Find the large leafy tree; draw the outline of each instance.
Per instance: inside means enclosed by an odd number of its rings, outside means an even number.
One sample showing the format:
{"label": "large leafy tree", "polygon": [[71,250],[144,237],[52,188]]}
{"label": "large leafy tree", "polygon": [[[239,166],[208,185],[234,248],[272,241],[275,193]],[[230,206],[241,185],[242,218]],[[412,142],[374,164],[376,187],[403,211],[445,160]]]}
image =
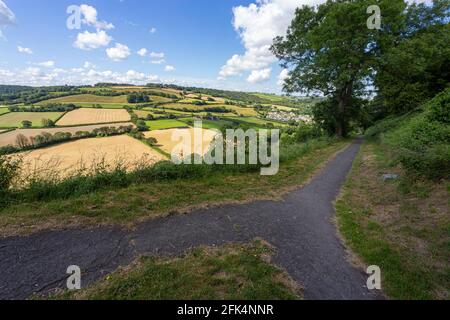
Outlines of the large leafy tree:
{"label": "large leafy tree", "polygon": [[407,19],[407,23],[403,31],[392,45],[385,49],[383,53],[379,58],[376,68],[377,72],[375,79],[375,84],[379,93],[379,100],[382,106],[378,111],[382,116],[394,113],[403,113],[416,108],[442,91],[450,85],[450,0],[434,0],[433,5],[417,4],[410,5],[405,13]]}
{"label": "large leafy tree", "polygon": [[[391,47],[403,29],[406,22],[404,12],[407,4],[402,0],[330,0],[325,3],[316,7],[306,6],[297,9],[294,19],[285,36],[276,38],[272,47],[272,51],[280,60],[282,66],[290,70],[288,79],[285,81],[284,90],[289,93],[298,92],[322,95],[329,98],[319,106],[319,118],[325,125],[327,130],[333,130],[338,136],[345,136],[348,132],[348,128],[353,116],[358,115],[360,98],[367,94],[367,89],[373,82],[377,58],[387,48]],[[382,26],[381,30],[367,28],[368,13],[366,8],[375,4],[380,7],[382,15]]]}

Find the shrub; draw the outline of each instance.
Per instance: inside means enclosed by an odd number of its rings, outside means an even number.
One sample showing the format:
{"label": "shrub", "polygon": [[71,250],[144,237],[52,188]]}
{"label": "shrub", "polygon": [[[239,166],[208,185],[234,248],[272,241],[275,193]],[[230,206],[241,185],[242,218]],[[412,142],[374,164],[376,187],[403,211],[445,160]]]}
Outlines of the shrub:
{"label": "shrub", "polygon": [[428,103],[427,108],[428,115],[427,116],[430,121],[435,121],[450,124],[450,89],[447,90],[438,95],[438,96]]}
{"label": "shrub", "polygon": [[396,155],[396,158],[408,172],[412,174],[426,177],[431,179],[450,178],[450,137],[449,114],[445,112],[449,107],[449,91],[447,90],[425,105],[424,112],[414,117],[409,121],[405,122],[403,121],[401,125],[385,134],[383,141],[389,145]]}
{"label": "shrub", "polygon": [[12,181],[17,174],[19,170],[21,163],[20,159],[16,157],[14,158],[8,156],[4,156],[0,155],[0,194],[4,193],[8,191],[11,185]]}
{"label": "shrub", "polygon": [[25,128],[31,128],[32,126],[32,122],[27,120],[23,120],[25,121],[22,121],[22,127]]}

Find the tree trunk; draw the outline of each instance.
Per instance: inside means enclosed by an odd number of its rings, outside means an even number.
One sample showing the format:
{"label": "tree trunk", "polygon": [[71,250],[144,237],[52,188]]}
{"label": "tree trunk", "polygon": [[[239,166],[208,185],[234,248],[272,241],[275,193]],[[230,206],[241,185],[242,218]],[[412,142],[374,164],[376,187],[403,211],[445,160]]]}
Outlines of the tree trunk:
{"label": "tree trunk", "polygon": [[338,118],[336,126],[336,135],[339,137],[346,137],[348,132],[347,131],[346,125],[345,112],[351,100],[351,99],[353,92],[352,82],[350,82],[342,89],[339,95],[338,100]]}

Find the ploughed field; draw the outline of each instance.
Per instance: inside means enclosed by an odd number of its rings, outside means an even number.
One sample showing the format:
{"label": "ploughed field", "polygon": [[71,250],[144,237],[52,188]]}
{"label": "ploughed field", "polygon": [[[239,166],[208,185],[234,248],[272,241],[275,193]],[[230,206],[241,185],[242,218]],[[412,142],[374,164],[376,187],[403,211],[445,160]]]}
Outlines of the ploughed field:
{"label": "ploughed field", "polygon": [[57,126],[71,126],[89,124],[103,124],[118,122],[126,122],[131,120],[129,113],[124,109],[94,109],[80,108],[67,113],[57,122]]}
{"label": "ploughed field", "polygon": [[[18,129],[1,134],[0,135],[0,147],[11,145],[16,145],[17,137],[18,135],[22,135],[29,139],[29,138],[34,137],[41,134],[45,132],[50,133],[53,135],[57,133],[69,133],[74,134],[81,131],[91,132],[95,129],[103,127],[113,127],[117,128],[121,126],[127,126],[134,125],[130,122],[122,122],[124,123],[102,124],[92,125],[69,127],[52,128],[32,129]],[[0,129],[0,134],[2,131]]]}
{"label": "ploughed field", "polygon": [[37,175],[45,178],[57,176],[58,177],[64,177],[83,169],[85,173],[93,171],[97,168],[104,168],[108,170],[112,169],[119,164],[125,168],[132,169],[139,165],[144,164],[150,165],[166,159],[162,155],[145,144],[127,135],[100,138],[92,138],[73,141],[49,147],[21,153],[23,160],[22,171],[23,175]]}

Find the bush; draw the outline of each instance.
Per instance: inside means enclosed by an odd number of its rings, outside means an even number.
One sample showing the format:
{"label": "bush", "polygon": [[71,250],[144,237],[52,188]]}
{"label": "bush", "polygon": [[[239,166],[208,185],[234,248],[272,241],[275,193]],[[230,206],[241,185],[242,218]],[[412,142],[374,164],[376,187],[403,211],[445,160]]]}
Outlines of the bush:
{"label": "bush", "polygon": [[17,157],[15,158],[0,155],[0,194],[4,193],[8,191],[11,185],[12,181],[17,174],[21,165],[21,161]]}
{"label": "bush", "polygon": [[438,95],[438,96],[428,103],[427,108],[428,115],[427,116],[430,121],[435,121],[450,124],[450,89],[447,90]]}
{"label": "bush", "polygon": [[422,176],[432,179],[450,178],[450,127],[448,123],[449,114],[445,112],[449,107],[449,90],[441,94],[424,106],[425,112],[415,116],[409,121],[403,121],[401,125],[385,134],[383,141],[389,145],[396,155],[396,158],[408,172],[415,175]]}

